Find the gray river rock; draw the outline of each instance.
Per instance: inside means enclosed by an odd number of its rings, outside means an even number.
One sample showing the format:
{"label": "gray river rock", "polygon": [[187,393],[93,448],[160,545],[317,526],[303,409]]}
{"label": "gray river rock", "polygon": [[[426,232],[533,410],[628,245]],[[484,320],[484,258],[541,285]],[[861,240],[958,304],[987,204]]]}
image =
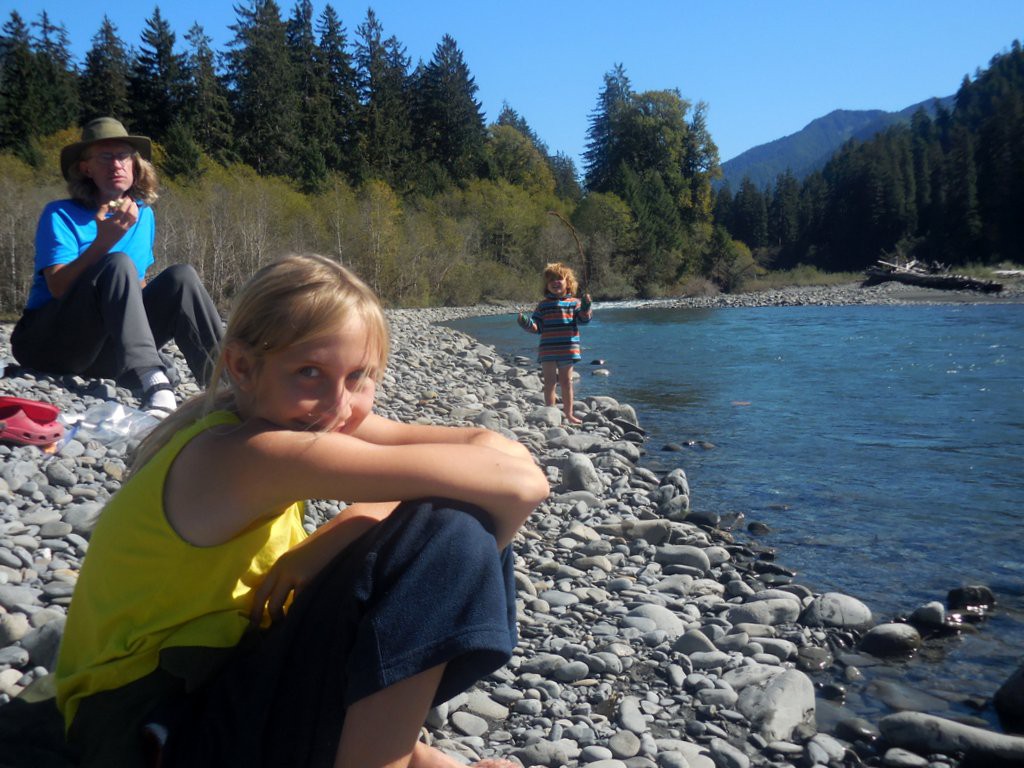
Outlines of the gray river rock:
{"label": "gray river rock", "polygon": [[[882,765],[888,750],[952,767],[963,750],[1000,759],[1021,754],[1022,739],[909,712],[881,719],[882,740],[872,740],[874,725],[846,714],[832,733],[817,731],[815,684],[836,692],[862,685],[856,667],[883,662],[851,651],[874,621],[870,609],[850,595],[816,595],[793,582],[793,575],[764,545],[743,538],[742,513],[725,516],[701,508],[682,467],[658,474],[639,465],[645,451],[641,413],[609,397],[586,397],[575,404],[583,426],[568,428],[559,409],[545,406],[534,362],[502,357],[500,353],[436,322],[505,308],[390,310],[394,338],[392,360],[379,391],[377,410],[386,416],[423,423],[482,425],[517,439],[530,449],[549,478],[553,491],[517,537],[515,572],[520,643],[511,661],[466,693],[431,710],[424,737],[462,762],[502,756],[529,766],[617,768],[800,768],[813,764],[841,768],[855,764]],[[28,447],[0,446],[0,707],[27,688],[42,685],[52,670],[73,586],[104,503],[120,486],[129,457],[128,446],[75,439],[56,456]],[[0,380],[0,392],[52,402],[66,414],[78,414],[107,398],[137,406],[133,393],[108,382],[10,372]],[[865,294],[819,289],[807,292],[773,292],[756,300],[768,304],[886,300],[900,292],[881,289]],[[337,514],[342,504],[318,500],[308,504],[306,526],[311,531]],[[912,689],[893,685],[884,694],[904,704],[915,696]],[[0,358],[9,353],[9,326],[0,326]],[[179,398],[199,391],[187,375],[178,385]],[[987,599],[977,589],[963,596],[964,603]],[[713,306],[736,306],[737,297],[719,297]]]}

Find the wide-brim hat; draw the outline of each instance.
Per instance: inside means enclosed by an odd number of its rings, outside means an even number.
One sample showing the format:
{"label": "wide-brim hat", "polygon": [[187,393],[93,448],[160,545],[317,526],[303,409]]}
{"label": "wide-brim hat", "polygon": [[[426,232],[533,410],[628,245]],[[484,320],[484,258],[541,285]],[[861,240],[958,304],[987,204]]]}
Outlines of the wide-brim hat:
{"label": "wide-brim hat", "polygon": [[147,161],[151,160],[152,151],[151,142],[149,137],[129,135],[127,131],[121,122],[111,117],[101,117],[91,121],[83,127],[81,140],[65,147],[61,150],[60,161],[62,174],[66,180],[71,167],[79,161],[85,149],[96,142],[107,140],[114,140],[121,141],[130,145]]}

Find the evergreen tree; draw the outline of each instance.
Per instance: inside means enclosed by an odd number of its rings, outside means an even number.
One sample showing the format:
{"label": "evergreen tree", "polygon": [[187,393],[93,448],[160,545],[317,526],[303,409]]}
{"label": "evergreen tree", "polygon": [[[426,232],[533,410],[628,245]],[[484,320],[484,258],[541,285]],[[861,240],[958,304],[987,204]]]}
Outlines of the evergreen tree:
{"label": "evergreen tree", "polygon": [[28,28],[17,11],[12,11],[9,19],[2,27],[3,34],[0,38],[0,149],[10,149],[32,165],[36,159],[32,138],[38,131],[42,111],[34,54],[31,48]]}
{"label": "evergreen tree", "polygon": [[80,84],[80,95],[81,101],[80,122],[84,124],[97,117],[106,116],[114,117],[129,127],[131,117],[128,96],[129,59],[123,42],[118,36],[116,25],[105,15],[100,28],[94,37],[91,48],[86,54]]}
{"label": "evergreen tree", "polygon": [[360,119],[359,154],[362,160],[361,178],[381,178],[393,188],[404,188],[408,171],[407,165],[412,142],[407,83],[409,60],[404,49],[394,36],[384,39],[382,26],[372,9],[368,9],[366,19],[357,29],[357,41],[355,50],[360,100]]}
{"label": "evergreen tree", "polygon": [[975,260],[979,254],[981,223],[978,207],[977,184],[977,170],[974,157],[974,140],[967,128],[958,123],[952,130],[950,151],[947,156],[947,174],[959,182],[950,186],[947,200],[945,221],[949,240],[949,258],[962,262]]}
{"label": "evergreen tree", "polygon": [[540,138],[524,118],[504,100],[497,120],[497,124],[512,127],[531,141],[539,152],[546,157],[550,157],[550,153],[547,145]]}
{"label": "evergreen tree", "polygon": [[227,59],[227,75],[231,88],[237,152],[244,162],[252,166],[262,175],[298,176],[298,170],[295,160],[299,144],[298,120],[300,104],[296,78],[287,43],[285,26],[275,0],[252,0],[250,7],[236,7],[237,22],[229,28],[235,33]]}
{"label": "evergreen tree", "polygon": [[44,10],[32,25],[36,30],[34,41],[37,74],[39,82],[40,109],[36,132],[41,135],[47,135],[75,124],[79,114],[79,103],[77,73],[70,53],[70,43],[66,28],[62,25],[53,25]]}
{"label": "evergreen tree", "polygon": [[684,210],[687,221],[691,223],[711,221],[712,217],[713,196],[712,191],[712,182],[721,176],[718,148],[711,136],[707,123],[707,115],[708,105],[702,101],[696,104],[687,127],[685,142],[685,151],[682,158],[684,176],[688,179],[689,191],[689,200],[684,202]]}
{"label": "evergreen tree", "polygon": [[773,246],[784,247],[793,245],[799,237],[799,199],[800,187],[797,180],[791,171],[787,170],[785,174],[780,174],[777,178],[769,206],[768,215],[768,240]]}
{"label": "evergreen tree", "polygon": [[191,27],[186,37],[191,49],[186,58],[186,73],[188,80],[188,97],[185,107],[185,121],[189,134],[210,157],[224,165],[236,161],[236,156],[233,150],[233,119],[227,92],[216,71],[214,53],[210,45],[211,39],[206,35],[202,26],[197,23]]}
{"label": "evergreen tree", "polygon": [[716,193],[713,208],[713,223],[726,229],[727,231],[732,232],[732,219],[733,195],[728,181],[725,181]]}
{"label": "evergreen tree", "polygon": [[679,208],[659,173],[649,168],[642,176],[636,173],[631,166],[621,163],[616,187],[623,190],[623,199],[633,211],[636,219],[638,236],[636,265],[637,269],[636,287],[642,295],[649,296],[655,293],[658,286],[667,284],[675,279],[682,262],[680,251],[683,241],[683,229],[679,214]]}
{"label": "evergreen tree", "polygon": [[733,201],[733,207],[731,216],[733,237],[743,242],[751,249],[763,247],[768,244],[768,216],[765,196],[748,177],[745,177]]}
{"label": "evergreen tree", "polygon": [[141,36],[142,43],[133,60],[129,77],[129,100],[133,129],[158,141],[162,141],[166,132],[175,121],[180,119],[188,93],[186,57],[174,51],[176,37],[157,5]]}
{"label": "evergreen tree", "polygon": [[558,152],[554,157],[548,156],[548,162],[555,180],[555,193],[559,198],[577,203],[581,201],[583,194],[574,160],[563,152]]}
{"label": "evergreen tree", "polygon": [[163,145],[164,151],[164,159],[161,167],[164,173],[173,178],[189,181],[196,181],[202,176],[201,162],[202,154],[200,148],[196,142],[188,125],[182,119],[176,119],[164,133]]}
{"label": "evergreen tree", "polygon": [[351,57],[347,50],[347,33],[332,6],[328,3],[320,17],[318,25],[319,42],[318,57],[326,71],[327,96],[330,102],[330,123],[331,133],[329,147],[325,148],[325,158],[330,168],[346,172],[350,178],[354,178],[358,167],[355,156],[357,149],[357,128],[358,96],[356,74]]}
{"label": "evergreen tree", "polygon": [[313,30],[313,9],[311,0],[298,0],[287,24],[287,37],[291,60],[297,79],[300,108],[297,130],[299,139],[299,160],[298,179],[306,192],[316,192],[322,189],[327,177],[328,166],[337,167],[339,163],[338,153],[333,140],[332,129],[335,118],[329,92],[328,71],[315,40]]}
{"label": "evergreen tree", "polygon": [[478,175],[482,162],[486,134],[481,106],[476,97],[478,88],[454,39],[446,34],[437,46],[429,63],[421,69],[415,83],[413,124],[416,147],[426,161],[438,164],[450,178],[457,181]]}
{"label": "evergreen tree", "polygon": [[586,186],[589,191],[605,192],[613,190],[613,181],[617,174],[620,158],[616,150],[618,123],[622,111],[628,104],[633,94],[630,82],[621,64],[616,64],[612,71],[605,74],[603,89],[599,95],[597,107],[591,115],[587,135],[588,139],[584,157]]}

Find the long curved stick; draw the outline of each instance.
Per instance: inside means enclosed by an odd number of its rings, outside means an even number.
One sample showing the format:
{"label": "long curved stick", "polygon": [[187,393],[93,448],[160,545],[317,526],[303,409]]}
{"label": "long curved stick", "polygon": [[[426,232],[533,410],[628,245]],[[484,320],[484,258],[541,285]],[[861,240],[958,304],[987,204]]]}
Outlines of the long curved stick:
{"label": "long curved stick", "polygon": [[572,224],[556,211],[550,210],[548,214],[554,216],[567,226],[571,232],[578,248],[584,281],[584,289],[589,288],[589,273],[587,261],[578,235]]}

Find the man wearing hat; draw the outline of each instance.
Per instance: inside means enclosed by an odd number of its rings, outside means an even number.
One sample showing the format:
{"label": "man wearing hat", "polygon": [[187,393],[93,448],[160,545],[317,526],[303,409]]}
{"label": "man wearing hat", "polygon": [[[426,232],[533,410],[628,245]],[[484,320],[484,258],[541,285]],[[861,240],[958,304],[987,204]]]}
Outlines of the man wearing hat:
{"label": "man wearing hat", "polygon": [[147,137],[130,135],[118,120],[102,116],[83,127],[81,140],[63,148],[60,161],[71,199],[52,201],[43,210],[36,232],[34,278],[23,314],[11,335],[12,351],[19,364],[48,373],[117,379],[142,386],[145,409],[157,416],[165,415],[177,405],[159,349],[173,338],[201,386],[207,384],[210,354],[222,336],[222,320],[193,268],[174,264],[149,281],[145,275],[154,262],[155,219],[151,205],[157,198],[157,176],[151,161],[151,142]]}

